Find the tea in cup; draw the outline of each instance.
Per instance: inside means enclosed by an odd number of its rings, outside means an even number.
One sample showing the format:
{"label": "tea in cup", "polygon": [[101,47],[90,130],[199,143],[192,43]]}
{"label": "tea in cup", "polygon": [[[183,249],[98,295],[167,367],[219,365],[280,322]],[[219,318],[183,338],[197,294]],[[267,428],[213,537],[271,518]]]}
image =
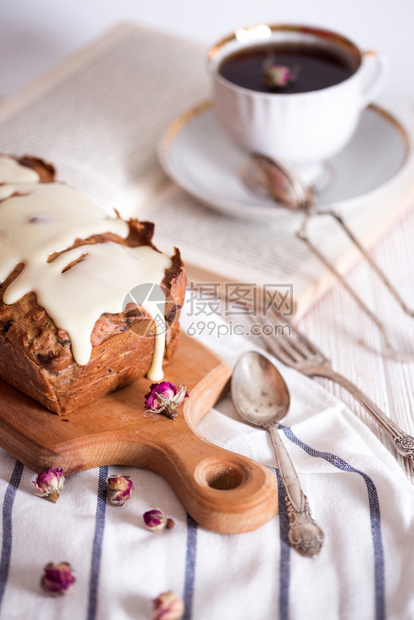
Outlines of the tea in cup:
{"label": "tea in cup", "polygon": [[248,153],[257,152],[282,161],[294,167],[305,182],[312,182],[320,173],[322,164],[344,148],[354,134],[362,111],[375,97],[383,85],[386,75],[387,63],[384,57],[373,52],[364,52],[354,43],[340,34],[325,29],[296,25],[260,25],[237,30],[211,48],[208,59],[208,67],[212,77],[214,114],[219,125],[237,145]]}

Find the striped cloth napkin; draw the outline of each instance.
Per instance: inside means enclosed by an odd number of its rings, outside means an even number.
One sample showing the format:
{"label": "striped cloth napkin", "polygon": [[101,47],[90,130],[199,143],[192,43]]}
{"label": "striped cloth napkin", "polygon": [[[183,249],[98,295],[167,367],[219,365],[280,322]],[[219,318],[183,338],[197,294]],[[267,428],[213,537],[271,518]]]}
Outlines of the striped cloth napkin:
{"label": "striped cloth napkin", "polygon": [[[186,620],[335,620],[414,619],[414,488],[389,452],[347,408],[315,382],[279,365],[291,391],[291,411],[280,431],[295,464],[315,518],[325,532],[325,544],[317,559],[305,559],[287,545],[287,519],[283,489],[276,469],[274,453],[268,433],[242,423],[228,396],[206,415],[199,426],[201,433],[214,443],[252,458],[271,469],[278,478],[280,513],[260,529],[241,535],[219,535],[199,527],[185,512],[169,485],[156,474],[134,468],[104,467],[68,476],[64,489],[56,505],[35,496],[33,484],[34,473],[6,453],[0,450],[0,500],[2,507],[0,574],[0,620],[131,620],[151,618],[154,597],[171,590],[184,599]],[[68,561],[75,571],[76,583],[66,596],[51,598],[39,586],[44,566],[50,562]],[[233,365],[242,352],[253,347],[244,337],[209,332],[198,336]],[[122,508],[108,503],[104,489],[109,474],[129,474],[136,490]],[[145,530],[142,514],[155,505],[175,521],[175,528],[158,533]],[[189,318],[183,317],[184,328],[189,325]]]}

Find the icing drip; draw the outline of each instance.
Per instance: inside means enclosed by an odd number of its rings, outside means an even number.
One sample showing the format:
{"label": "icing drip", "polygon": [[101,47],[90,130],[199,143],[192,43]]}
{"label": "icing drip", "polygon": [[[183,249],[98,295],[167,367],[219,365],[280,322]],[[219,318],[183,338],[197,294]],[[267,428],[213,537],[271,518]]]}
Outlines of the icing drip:
{"label": "icing drip", "polygon": [[[127,223],[120,219],[109,217],[83,193],[61,183],[38,183],[25,167],[1,156],[0,161],[0,211],[0,281],[4,281],[18,263],[24,263],[24,269],[5,291],[3,303],[12,304],[28,292],[35,291],[39,305],[44,307],[57,326],[67,331],[71,339],[73,356],[79,365],[88,364],[92,350],[90,338],[96,321],[104,312],[117,313],[122,311],[126,297],[133,288],[144,283],[160,284],[164,277],[165,270],[171,266],[171,259],[147,246],[129,247],[111,242],[82,246],[64,252],[51,262],[47,262],[50,255],[72,246],[76,238],[86,238],[95,234],[111,232],[126,238],[129,230]],[[141,304],[155,322],[156,327],[154,355],[148,377],[157,382],[163,377],[162,366],[165,343],[164,309],[161,304],[145,300]],[[4,180],[8,174],[9,184]]]}
{"label": "icing drip", "polygon": [[6,184],[18,182],[39,182],[39,174],[34,170],[26,166],[23,166],[11,157],[0,155],[0,184]]}

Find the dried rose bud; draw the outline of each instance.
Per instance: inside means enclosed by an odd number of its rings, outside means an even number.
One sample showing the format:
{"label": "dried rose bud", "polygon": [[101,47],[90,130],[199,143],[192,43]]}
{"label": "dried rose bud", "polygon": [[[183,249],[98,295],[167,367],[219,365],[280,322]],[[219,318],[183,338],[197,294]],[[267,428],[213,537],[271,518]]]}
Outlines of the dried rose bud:
{"label": "dried rose bud", "polygon": [[164,381],[157,384],[152,384],[150,387],[150,391],[146,394],[145,399],[146,414],[153,412],[156,413],[161,413],[172,419],[175,419],[177,415],[177,406],[189,395],[186,390],[186,385],[178,386],[166,381]]}
{"label": "dried rose bud", "polygon": [[52,563],[47,564],[44,569],[44,574],[41,580],[41,588],[52,595],[63,595],[67,593],[76,581],[70,564],[66,562],[62,562],[58,564]]}
{"label": "dried rose bud", "polygon": [[172,592],[166,592],[159,595],[153,602],[154,607],[152,615],[152,620],[180,620],[184,614],[185,608],[183,600],[179,596]]}
{"label": "dried rose bud", "polygon": [[40,473],[33,482],[36,489],[36,494],[54,503],[59,499],[60,492],[63,488],[65,480],[62,468],[51,468]]}
{"label": "dried rose bud", "polygon": [[294,67],[291,69],[285,66],[274,63],[276,64],[265,65],[263,72],[263,77],[265,85],[269,88],[282,89],[291,85],[296,79],[298,72],[298,68]]}
{"label": "dried rose bud", "polygon": [[167,518],[163,511],[158,508],[154,508],[144,513],[143,517],[146,528],[151,531],[158,532],[164,530],[166,526],[167,522]]}
{"label": "dried rose bud", "polygon": [[129,476],[121,476],[111,475],[107,481],[106,492],[112,504],[118,506],[122,506],[130,497],[131,493],[134,488]]}

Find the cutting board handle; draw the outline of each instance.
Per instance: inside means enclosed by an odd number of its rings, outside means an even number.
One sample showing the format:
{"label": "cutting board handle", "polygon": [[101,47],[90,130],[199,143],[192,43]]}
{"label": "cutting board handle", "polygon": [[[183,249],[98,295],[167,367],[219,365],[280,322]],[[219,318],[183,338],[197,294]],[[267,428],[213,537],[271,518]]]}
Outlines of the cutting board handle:
{"label": "cutting board handle", "polygon": [[276,514],[278,505],[277,494],[277,482],[275,474],[269,469],[244,456],[226,450],[207,441],[196,430],[188,428],[188,432],[182,429],[178,443],[159,444],[156,448],[151,468],[159,473],[170,483],[186,510],[198,524],[214,531],[225,534],[236,534],[254,530],[266,523]]}

